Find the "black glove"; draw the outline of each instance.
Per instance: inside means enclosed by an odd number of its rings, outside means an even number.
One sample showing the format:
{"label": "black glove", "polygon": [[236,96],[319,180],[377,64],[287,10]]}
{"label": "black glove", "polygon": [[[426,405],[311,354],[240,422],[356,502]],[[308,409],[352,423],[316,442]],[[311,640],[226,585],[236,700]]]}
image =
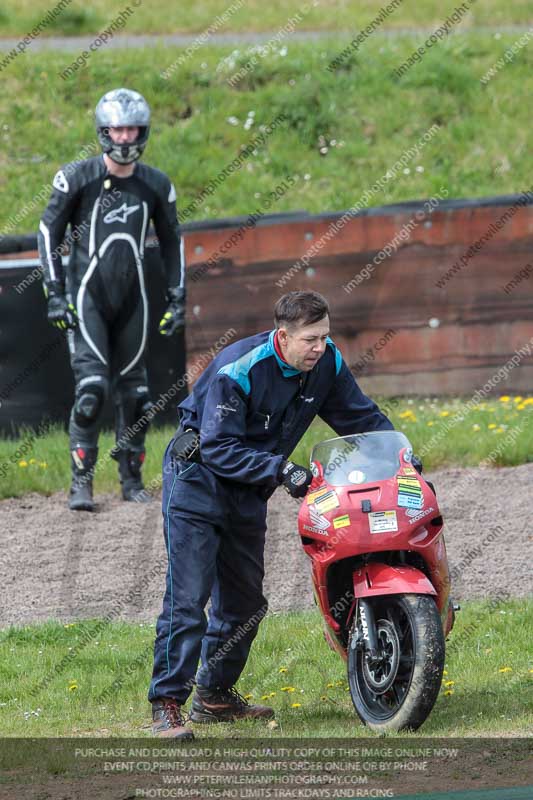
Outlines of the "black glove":
{"label": "black glove", "polygon": [[306,468],[290,461],[285,461],[281,466],[279,473],[279,478],[280,482],[291,496],[297,498],[304,497],[313,478],[312,472]]}
{"label": "black glove", "polygon": [[423,465],[421,460],[417,456],[413,454],[411,459],[411,463],[414,468],[416,469],[419,474],[422,474],[423,469]]}
{"label": "black glove", "polygon": [[63,291],[59,284],[53,282],[45,285],[45,294],[48,304],[47,317],[49,322],[60,330],[74,329],[78,324],[78,319],[75,307],[67,301]]}
{"label": "black glove", "polygon": [[159,324],[159,332],[165,336],[170,336],[184,327],[185,321],[185,293],[183,289],[177,288],[169,288],[167,291],[167,300],[169,304]]}

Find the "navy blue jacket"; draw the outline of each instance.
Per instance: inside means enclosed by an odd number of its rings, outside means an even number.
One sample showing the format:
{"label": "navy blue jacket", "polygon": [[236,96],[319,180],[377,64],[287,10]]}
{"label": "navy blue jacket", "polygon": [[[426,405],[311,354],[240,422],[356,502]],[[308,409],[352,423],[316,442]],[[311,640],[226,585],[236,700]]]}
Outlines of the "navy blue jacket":
{"label": "navy blue jacket", "polygon": [[219,476],[242,483],[271,486],[279,485],[278,473],[282,462],[288,458],[317,414],[341,436],[371,431],[393,429],[392,423],[360,389],[333,341],[328,337],[326,351],[310,372],[302,372],[289,366],[279,358],[274,345],[274,331],[267,331],[235,342],[222,350],[213,360],[197,381],[192,392],[178,407],[182,427],[200,431],[200,450],[203,463]]}

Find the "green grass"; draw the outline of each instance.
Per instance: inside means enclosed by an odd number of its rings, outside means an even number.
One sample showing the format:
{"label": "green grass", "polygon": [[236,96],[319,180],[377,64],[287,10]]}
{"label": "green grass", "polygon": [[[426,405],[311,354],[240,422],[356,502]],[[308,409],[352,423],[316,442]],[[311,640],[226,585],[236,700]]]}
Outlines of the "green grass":
{"label": "green grass", "polygon": [[[0,468],[5,465],[6,473],[0,484],[0,498],[15,496],[21,496],[30,491],[46,494],[68,489],[70,483],[69,444],[67,432],[57,425],[50,433],[32,442],[32,433],[28,429],[16,440],[0,439]],[[118,464],[107,455],[114,444],[114,434],[108,431],[103,431],[99,440],[99,459],[94,484],[95,492],[119,491]],[[146,485],[160,477],[163,453],[173,433],[173,428],[153,428],[148,435],[147,452],[143,473],[144,479]],[[31,444],[31,449],[25,453],[21,451]],[[22,454],[16,459],[17,453]]]}
{"label": "green grass", "polygon": [[[392,421],[396,429],[403,431],[410,441],[416,453],[422,454],[425,470],[449,466],[512,466],[533,461],[533,399],[517,395],[509,396],[503,395],[480,403],[472,409],[467,409],[468,398],[377,398],[376,402]],[[302,440],[292,455],[293,460],[306,464],[313,444],[336,434],[322,422],[318,420]]]}
{"label": "green grass", "polygon": [[[533,458],[533,399],[516,395],[479,403],[475,409],[465,412],[465,399],[399,398],[375,398],[381,408],[391,419],[396,429],[404,431],[416,452],[422,453],[425,470],[448,466],[477,466],[486,462],[488,466],[510,466],[530,462]],[[67,489],[70,483],[70,472],[67,434],[57,426],[50,434],[34,440],[30,431],[24,432],[18,440],[0,439],[0,498],[21,496],[31,491],[47,494]],[[151,428],[148,434],[144,478],[146,484],[158,488],[163,453],[173,433],[173,428]],[[111,432],[103,432],[99,440],[100,458],[95,481],[95,492],[118,491],[117,464],[105,455],[115,443]],[[308,463],[313,444],[336,435],[327,425],[317,418],[293,453],[291,458],[302,464]],[[31,449],[23,451],[31,442]]]}
{"label": "green grass", "polygon": [[[309,1],[305,4],[298,0],[274,0],[266,5],[258,0],[246,0],[234,13],[229,13],[219,31],[255,31],[276,30],[297,14],[303,17],[297,29],[346,30],[347,40],[371,21],[379,12],[380,4],[372,0],[349,0],[340,4],[332,0]],[[216,23],[216,19],[232,6],[231,0],[205,0],[201,3],[186,0],[178,4],[170,5],[162,0],[154,0],[137,5],[134,13],[128,17],[126,27],[120,32],[135,33],[199,32]],[[89,6],[78,0],[73,0],[41,35],[78,35],[98,32],[107,27],[128,4],[120,0],[93,0]],[[458,4],[454,0],[428,0],[422,4],[404,3],[386,20],[385,28],[435,26],[442,23]],[[2,36],[23,35],[37,24],[54,5],[45,0],[6,0],[3,4],[0,20]],[[509,6],[498,0],[486,0],[474,6],[463,25],[505,25],[528,22],[531,18],[531,9],[526,0],[516,0]]]}
{"label": "green grass", "polygon": [[[146,696],[152,665],[153,624],[107,623],[95,633],[96,620],[64,624],[52,622],[41,625],[7,629],[0,633],[0,728],[5,736],[148,735],[148,706]],[[532,636],[533,601],[506,601],[491,609],[486,602],[465,603],[449,641],[443,688],[434,710],[420,732],[433,736],[523,735],[532,721],[532,665],[527,656]],[[268,736],[361,737],[369,734],[356,717],[347,688],[344,662],[324,643],[319,613],[314,611],[266,616],[239,684],[239,690],[253,701],[268,702],[275,708],[278,727],[273,730],[256,721],[199,730],[198,736]],[[69,653],[73,655],[63,668],[56,668]]]}
{"label": "green grass", "polygon": [[[91,114],[105,87],[125,85],[134,87],[145,95],[153,107],[153,126],[145,160],[167,171],[178,189],[178,208],[183,211],[252,138],[281,113],[287,117],[246,162],[214,190],[186,220],[245,214],[257,209],[285,176],[298,176],[293,185],[269,210],[271,214],[303,208],[314,214],[351,207],[435,123],[441,129],[410,163],[408,175],[401,171],[370,198],[372,206],[431,196],[445,186],[450,198],[501,194],[526,189],[524,167],[528,159],[529,107],[527,100],[533,89],[533,49],[527,46],[484,87],[479,80],[516,38],[516,34],[471,34],[449,38],[433,48],[399,80],[390,75],[420,43],[416,35],[395,40],[371,38],[334,73],[325,69],[347,42],[337,39],[311,44],[292,44],[269,53],[233,88],[227,80],[251,58],[244,49],[208,48],[195,52],[165,80],[160,73],[170,68],[184,51],[176,48],[153,48],[131,52],[102,49],[91,56],[87,67],[64,81],[58,76],[78,53],[25,53],[2,70],[3,93],[0,102],[2,126],[0,233],[35,231],[49,192],[32,201],[50,182],[59,165],[79,157],[80,151],[96,141]],[[243,128],[249,113],[256,112],[251,130]],[[319,152],[325,141],[330,144],[326,155]]]}

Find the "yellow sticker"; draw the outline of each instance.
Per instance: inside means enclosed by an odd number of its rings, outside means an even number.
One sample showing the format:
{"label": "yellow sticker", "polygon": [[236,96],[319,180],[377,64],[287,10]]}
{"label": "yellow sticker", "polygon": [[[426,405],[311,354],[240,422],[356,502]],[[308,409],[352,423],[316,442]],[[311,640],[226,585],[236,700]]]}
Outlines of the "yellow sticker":
{"label": "yellow sticker", "polygon": [[343,528],[350,525],[350,519],[348,514],[341,516],[333,519],[333,525],[335,529]]}
{"label": "yellow sticker", "polygon": [[320,505],[315,499],[315,507],[322,515],[327,511],[331,511],[332,508],[338,508],[340,505],[339,499],[336,494],[334,497],[326,497],[326,499],[320,501]]}
{"label": "yellow sticker", "polygon": [[408,467],[404,466],[400,474],[405,476],[410,475],[416,475],[417,473],[415,469],[411,467]]}
{"label": "yellow sticker", "polygon": [[331,491],[327,486],[319,489],[307,495],[306,498],[307,504],[313,503],[316,499],[329,493]]}

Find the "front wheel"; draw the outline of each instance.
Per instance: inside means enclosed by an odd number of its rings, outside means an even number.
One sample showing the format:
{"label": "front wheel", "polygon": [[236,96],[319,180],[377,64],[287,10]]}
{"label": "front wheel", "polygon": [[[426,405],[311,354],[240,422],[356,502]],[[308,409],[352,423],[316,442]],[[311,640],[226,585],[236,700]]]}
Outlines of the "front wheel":
{"label": "front wheel", "polygon": [[428,716],[437,698],[441,683],[445,657],[445,646],[441,620],[434,599],[427,595],[391,595],[371,599],[375,620],[378,644],[377,657],[371,660],[364,646],[361,621],[358,613],[352,628],[348,653],[348,679],[352,700],[356,711],[363,723],[373,730],[382,733],[419,728]]}

